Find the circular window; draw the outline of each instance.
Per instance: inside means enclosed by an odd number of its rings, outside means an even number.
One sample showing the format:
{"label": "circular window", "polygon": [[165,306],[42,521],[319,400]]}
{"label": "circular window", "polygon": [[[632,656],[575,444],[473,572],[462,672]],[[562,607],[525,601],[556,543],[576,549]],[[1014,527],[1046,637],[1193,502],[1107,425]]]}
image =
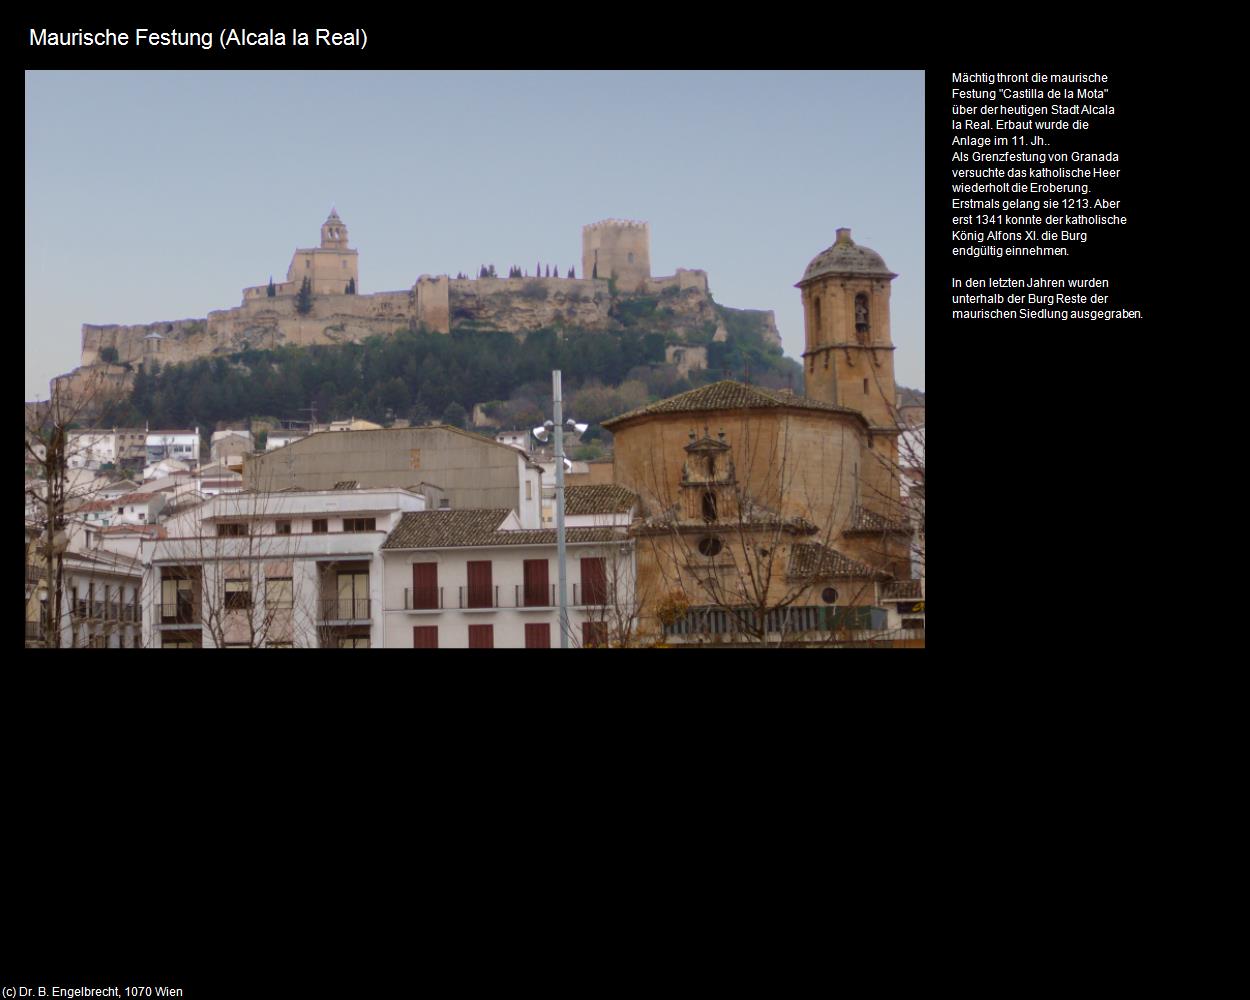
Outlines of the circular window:
{"label": "circular window", "polygon": [[706,536],[698,543],[698,549],[704,556],[713,557],[719,554],[722,550],[723,546],[720,540],[713,536]]}
{"label": "circular window", "polygon": [[823,589],[821,596],[822,600],[827,604],[833,604],[837,601],[838,595],[837,591],[831,587]]}

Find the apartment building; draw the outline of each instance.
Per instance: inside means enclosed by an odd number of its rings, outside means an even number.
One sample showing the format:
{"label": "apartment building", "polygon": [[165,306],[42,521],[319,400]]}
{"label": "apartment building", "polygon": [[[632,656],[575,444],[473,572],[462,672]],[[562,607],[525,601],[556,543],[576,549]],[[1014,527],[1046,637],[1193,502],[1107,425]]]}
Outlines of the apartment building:
{"label": "apartment building", "polygon": [[[384,640],[388,647],[425,648],[552,648],[561,646],[556,531],[524,528],[512,509],[500,509],[406,513],[382,545]],[[615,644],[636,618],[633,544],[624,525],[573,527],[566,530],[566,583],[570,647],[589,647]]]}
{"label": "apartment building", "polygon": [[425,498],[411,489],[379,488],[238,493],[218,495],[177,515],[164,526],[168,537],[155,541],[145,581],[146,637],[149,645],[165,648],[228,647],[321,647],[362,648],[383,643],[383,574],[378,550],[404,516],[425,510]]}

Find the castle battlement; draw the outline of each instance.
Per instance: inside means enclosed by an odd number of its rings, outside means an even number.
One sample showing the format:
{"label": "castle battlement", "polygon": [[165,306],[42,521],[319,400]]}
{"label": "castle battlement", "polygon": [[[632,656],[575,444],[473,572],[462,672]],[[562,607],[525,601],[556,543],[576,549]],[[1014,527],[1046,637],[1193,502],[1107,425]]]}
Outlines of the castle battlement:
{"label": "castle battlement", "polygon": [[583,232],[604,229],[626,228],[639,229],[649,229],[649,223],[644,221],[612,219],[606,219],[595,223],[589,224],[583,227]]}

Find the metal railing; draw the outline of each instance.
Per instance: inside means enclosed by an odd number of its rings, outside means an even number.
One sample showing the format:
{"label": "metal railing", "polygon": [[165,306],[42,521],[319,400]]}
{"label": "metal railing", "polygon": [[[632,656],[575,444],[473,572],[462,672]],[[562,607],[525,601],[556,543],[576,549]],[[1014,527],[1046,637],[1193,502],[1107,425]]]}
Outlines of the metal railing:
{"label": "metal railing", "polygon": [[201,624],[201,607],[199,602],[188,603],[180,602],[160,605],[161,624]]}
{"label": "metal railing", "polygon": [[482,608],[499,608],[499,585],[494,585],[488,589],[487,588],[462,586],[458,587],[458,607],[462,609],[469,608],[475,609]]}
{"label": "metal railing", "polygon": [[[817,606],[793,606],[772,609],[764,615],[762,632],[770,634],[797,634],[839,631],[880,631],[886,629],[886,609],[871,607]],[[706,607],[690,609],[684,616],[664,626],[664,633],[669,636],[760,634],[760,613],[758,608],[743,608],[731,609]]]}
{"label": "metal railing", "polygon": [[593,606],[598,607],[605,606],[608,602],[606,588],[599,586],[579,588],[579,584],[574,583],[572,587],[573,597],[571,605],[576,607],[585,606]]}
{"label": "metal railing", "polygon": [[371,598],[357,598],[337,599],[323,599],[319,611],[319,621],[367,621],[371,619]]}
{"label": "metal railing", "polygon": [[[526,588],[524,584],[513,584],[513,604],[507,604],[501,597],[500,585],[492,585],[488,593],[471,592],[468,586],[457,587],[457,609],[498,609],[549,608],[557,606],[556,584],[549,584],[542,588]],[[436,587],[437,595],[432,599],[426,594],[420,595],[420,603],[411,588],[404,588],[402,609],[412,611],[445,609],[444,598],[444,587]],[[506,597],[506,584],[503,593]]]}
{"label": "metal railing", "polygon": [[[443,587],[437,587],[432,602],[427,592],[417,595],[413,594],[411,588],[404,588],[404,610],[441,610],[443,606]],[[422,603],[415,603],[419,598]]]}

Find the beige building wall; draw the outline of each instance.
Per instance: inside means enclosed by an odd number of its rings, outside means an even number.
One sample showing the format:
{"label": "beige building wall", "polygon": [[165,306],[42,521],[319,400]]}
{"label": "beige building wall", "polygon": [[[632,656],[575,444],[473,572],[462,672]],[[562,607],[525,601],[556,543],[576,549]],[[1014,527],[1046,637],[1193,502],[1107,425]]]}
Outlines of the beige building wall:
{"label": "beige building wall", "polygon": [[330,489],[340,482],[354,479],[361,487],[388,486],[405,487],[425,481],[441,488],[452,509],[507,507],[520,512],[525,459],[517,450],[448,426],[318,433],[263,455],[249,458],[244,466],[244,486],[273,492],[293,485],[302,489]]}

